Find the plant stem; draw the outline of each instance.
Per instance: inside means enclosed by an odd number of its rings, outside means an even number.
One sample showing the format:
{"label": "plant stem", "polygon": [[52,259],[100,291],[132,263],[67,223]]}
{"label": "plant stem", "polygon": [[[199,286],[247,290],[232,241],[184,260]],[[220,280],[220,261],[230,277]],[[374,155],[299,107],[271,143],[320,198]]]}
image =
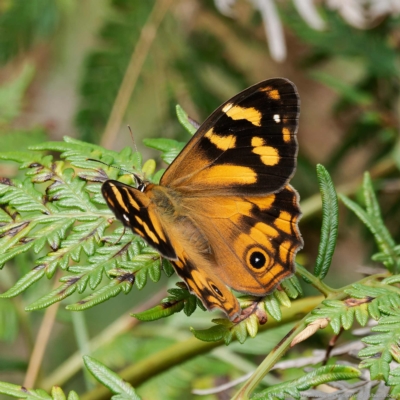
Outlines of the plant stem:
{"label": "plant stem", "polygon": [[268,373],[275,364],[284,354],[289,348],[290,344],[296,335],[306,328],[306,323],[305,321],[308,316],[308,313],[279,343],[268,355],[264,360],[259,366],[254,373],[250,378],[235,395],[231,400],[245,400],[249,399],[250,394],[252,393],[263,379],[266,374]]}
{"label": "plant stem", "polygon": [[[72,323],[74,328],[75,336],[80,354],[82,356],[87,354],[90,352],[90,348],[89,343],[90,343],[88,330],[87,329],[85,318],[85,312],[72,312]],[[92,389],[94,386],[90,373],[86,370],[84,370],[84,378],[86,391]]]}
{"label": "plant stem", "polygon": [[[56,315],[60,304],[59,302],[50,306],[46,310],[43,318],[35,341],[35,345],[31,354],[27,371],[25,377],[23,385],[25,387],[30,388],[34,387],[35,383],[41,367],[44,354],[46,350],[49,341],[50,335],[55,321]],[[60,277],[60,273],[57,273],[55,281],[54,287],[57,285]]]}
{"label": "plant stem", "polygon": [[156,36],[158,28],[172,3],[172,0],[158,0],[156,1],[149,17],[141,31],[140,36],[136,44],[114,103],[101,141],[101,145],[107,148],[111,148],[115,140],[123,118],[125,114],[131,96],[151,46]]}
{"label": "plant stem", "polygon": [[338,293],[339,291],[330,287],[318,278],[308,271],[302,266],[300,264],[296,263],[296,274],[298,275],[305,280],[309,282],[319,291],[326,297],[332,296]]}

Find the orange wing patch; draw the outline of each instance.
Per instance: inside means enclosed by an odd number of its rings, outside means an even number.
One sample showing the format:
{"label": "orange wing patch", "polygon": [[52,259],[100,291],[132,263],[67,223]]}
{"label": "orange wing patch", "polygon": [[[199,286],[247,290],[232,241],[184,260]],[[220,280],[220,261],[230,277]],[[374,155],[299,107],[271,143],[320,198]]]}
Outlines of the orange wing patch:
{"label": "orange wing patch", "polygon": [[280,100],[280,98],[281,98],[278,90],[277,89],[273,89],[271,86],[267,86],[264,88],[259,89],[264,92],[266,92],[268,97],[274,100]]}
{"label": "orange wing patch", "polygon": [[281,211],[278,218],[277,218],[275,222],[275,226],[279,229],[288,234],[292,234],[292,226],[293,222],[292,221],[292,217],[290,213],[286,211]]}
{"label": "orange wing patch", "polygon": [[219,149],[223,151],[225,151],[231,148],[235,147],[236,140],[236,136],[232,135],[225,136],[221,136],[217,134],[212,130],[214,129],[210,129],[205,135],[210,141],[213,144]]}
{"label": "orange wing patch", "polygon": [[257,182],[257,175],[252,168],[236,165],[217,165],[201,171],[195,175],[196,184],[199,188],[203,184],[208,184],[217,183],[223,186],[226,186],[242,184],[249,184]]}
{"label": "orange wing patch", "polygon": [[260,111],[253,107],[248,108],[242,107],[238,105],[234,105],[229,102],[222,110],[231,118],[234,120],[246,120],[250,122],[256,126],[261,126],[262,113]]}
{"label": "orange wing patch", "polygon": [[292,135],[289,129],[285,127],[282,129],[283,139],[286,142],[284,143],[289,143],[291,140]]}

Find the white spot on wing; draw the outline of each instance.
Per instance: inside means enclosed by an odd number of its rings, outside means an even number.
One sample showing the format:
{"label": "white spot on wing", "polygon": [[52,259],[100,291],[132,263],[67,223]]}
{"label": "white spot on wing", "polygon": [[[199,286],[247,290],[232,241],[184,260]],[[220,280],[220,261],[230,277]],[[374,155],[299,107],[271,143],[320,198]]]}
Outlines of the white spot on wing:
{"label": "white spot on wing", "polygon": [[123,214],[123,218],[127,221],[129,222],[129,217],[125,214]]}
{"label": "white spot on wing", "polygon": [[233,103],[227,103],[222,109],[223,112],[225,113],[230,110],[233,106]]}
{"label": "white spot on wing", "polygon": [[273,118],[276,123],[280,123],[281,121],[280,115],[279,114],[275,114],[273,117]]}

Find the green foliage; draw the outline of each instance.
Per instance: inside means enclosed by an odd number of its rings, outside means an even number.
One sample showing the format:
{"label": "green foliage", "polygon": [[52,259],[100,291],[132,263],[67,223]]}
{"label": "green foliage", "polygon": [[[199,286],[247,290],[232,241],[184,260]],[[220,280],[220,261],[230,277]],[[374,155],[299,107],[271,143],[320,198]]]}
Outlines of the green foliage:
{"label": "green foliage", "polygon": [[396,398],[400,395],[400,367],[397,367],[397,368],[391,371],[387,382],[388,385],[391,386],[391,395]]}
{"label": "green foliage", "polygon": [[16,117],[21,114],[22,101],[26,90],[30,83],[35,73],[35,67],[31,64],[25,64],[17,77],[6,85],[3,85],[0,89],[0,124],[11,121]]}
{"label": "green foliage", "polygon": [[16,310],[14,306],[11,301],[7,301],[3,300],[4,301],[0,301],[0,340],[5,341],[12,342],[17,337],[18,331],[18,327]]}
{"label": "green foliage", "polygon": [[386,307],[394,305],[400,305],[400,291],[386,284],[381,283],[377,278],[375,282],[372,278],[368,286],[358,283],[352,285],[343,291],[348,297],[344,300],[324,300],[320,307],[312,311],[311,315],[307,320],[307,324],[321,318],[327,318],[335,334],[339,334],[341,328],[347,330],[351,328],[355,318],[361,326],[365,326],[370,317],[378,321],[382,316],[382,307]]}
{"label": "green foliage", "polygon": [[162,158],[168,165],[172,162],[181,151],[186,144],[183,142],[179,142],[175,140],[162,138],[156,139],[144,139],[143,141],[146,146],[160,151],[162,152]]}
{"label": "green foliage", "polygon": [[113,18],[106,19],[99,35],[102,43],[101,48],[92,52],[87,58],[86,67],[81,86],[81,104],[76,119],[76,124],[80,132],[80,136],[84,141],[98,142],[99,137],[105,126],[111,109],[124,75],[130,56],[129,49],[133,50],[145,22],[155,1],[121,0],[113,0],[111,3]]}
{"label": "green foliage", "polygon": [[60,0],[56,1],[51,0],[31,1],[27,2],[23,0],[14,0],[5,2],[1,5],[0,22],[0,63],[3,64],[22,52],[29,50],[35,44],[54,33],[60,18],[62,9]]}
{"label": "green foliage", "polygon": [[400,322],[399,318],[400,314],[399,309],[400,301],[397,296],[397,302],[392,302],[392,304],[383,304],[379,306],[381,317],[378,321],[377,325],[370,329],[374,332],[380,332],[377,334],[368,336],[361,340],[368,346],[358,352],[359,357],[364,358],[360,365],[361,368],[368,368],[372,379],[384,380],[388,385],[391,374],[390,369],[390,362],[400,363],[400,351],[399,347],[400,337]]}
{"label": "green foliage", "polygon": [[397,273],[400,268],[400,246],[397,246],[390,233],[383,222],[379,205],[373,189],[372,183],[369,173],[364,174],[363,193],[366,210],[342,194],[340,197],[344,204],[355,213],[371,232],[375,239],[377,245],[380,250],[374,257],[375,260],[380,261],[391,271]]}

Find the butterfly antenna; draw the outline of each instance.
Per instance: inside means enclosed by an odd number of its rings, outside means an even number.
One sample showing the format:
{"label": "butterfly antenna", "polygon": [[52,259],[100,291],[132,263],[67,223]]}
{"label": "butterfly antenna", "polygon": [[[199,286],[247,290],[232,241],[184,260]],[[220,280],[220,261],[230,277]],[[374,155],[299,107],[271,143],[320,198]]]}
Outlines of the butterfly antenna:
{"label": "butterfly antenna", "polygon": [[90,158],[85,159],[88,161],[92,161],[100,163],[109,167],[118,169],[127,173],[131,175],[136,175],[131,171],[129,171],[123,168],[116,166],[108,164],[102,161]]}
{"label": "butterfly antenna", "polygon": [[[138,153],[138,148],[137,148],[133,133],[130,125],[127,125],[128,128],[130,133],[134,148],[136,153]],[[139,163],[139,169],[140,171],[142,167]]]}
{"label": "butterfly antenna", "polygon": [[144,184],[143,180],[136,174],[133,172],[120,167],[108,164],[102,161],[90,158],[85,159],[88,161],[92,161],[97,162],[112,168],[115,168],[122,171],[134,176],[136,184],[137,184],[138,188],[143,186]]}

